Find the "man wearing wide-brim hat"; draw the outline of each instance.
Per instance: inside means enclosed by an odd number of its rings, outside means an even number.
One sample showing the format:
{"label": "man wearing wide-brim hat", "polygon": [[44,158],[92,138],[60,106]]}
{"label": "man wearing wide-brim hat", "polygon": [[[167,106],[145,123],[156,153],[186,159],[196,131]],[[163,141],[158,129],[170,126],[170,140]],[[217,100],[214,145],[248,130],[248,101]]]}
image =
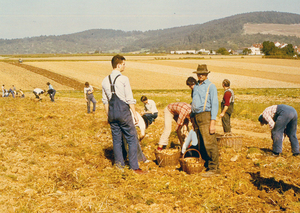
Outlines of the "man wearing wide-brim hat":
{"label": "man wearing wide-brim hat", "polygon": [[193,91],[192,111],[195,115],[195,119],[197,126],[195,130],[197,134],[198,140],[201,143],[198,143],[200,152],[202,157],[206,162],[205,166],[207,167],[208,171],[201,176],[208,177],[217,175],[220,173],[219,164],[219,154],[216,136],[215,133],[215,124],[219,106],[218,101],[218,97],[217,90],[216,86],[209,81],[208,77],[209,71],[206,64],[198,65],[197,70],[193,72],[197,74],[199,84],[194,86]]}

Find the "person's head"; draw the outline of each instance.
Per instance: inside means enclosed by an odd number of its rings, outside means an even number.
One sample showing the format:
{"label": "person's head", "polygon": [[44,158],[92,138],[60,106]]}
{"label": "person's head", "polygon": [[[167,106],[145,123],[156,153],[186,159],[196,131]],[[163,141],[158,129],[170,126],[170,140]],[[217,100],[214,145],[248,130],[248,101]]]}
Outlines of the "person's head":
{"label": "person's head", "polygon": [[210,72],[209,70],[208,72],[207,65],[205,64],[200,64],[202,65],[199,64],[196,71],[192,72],[195,73],[196,73],[200,84],[204,82],[208,77],[208,75]]}
{"label": "person's head", "polygon": [[197,83],[197,80],[193,77],[188,77],[186,81],[186,85],[190,87],[192,90]]}
{"label": "person's head", "polygon": [[48,87],[50,84],[50,82],[47,82]]}
{"label": "person's head", "polygon": [[230,87],[230,81],[228,79],[224,79],[222,83],[222,85],[225,89],[226,86],[226,88]]}
{"label": "person's head", "polygon": [[125,57],[120,55],[116,55],[112,58],[111,62],[112,64],[112,68],[115,69],[119,70],[121,72],[125,70]]}
{"label": "person's head", "polygon": [[261,113],[258,119],[259,123],[260,121],[261,126],[268,124],[268,122],[264,119],[262,114]]}
{"label": "person's head", "polygon": [[89,87],[89,82],[85,82],[85,87]]}
{"label": "person's head", "polygon": [[144,104],[148,103],[148,98],[146,96],[142,96],[141,98],[141,102],[145,103]]}

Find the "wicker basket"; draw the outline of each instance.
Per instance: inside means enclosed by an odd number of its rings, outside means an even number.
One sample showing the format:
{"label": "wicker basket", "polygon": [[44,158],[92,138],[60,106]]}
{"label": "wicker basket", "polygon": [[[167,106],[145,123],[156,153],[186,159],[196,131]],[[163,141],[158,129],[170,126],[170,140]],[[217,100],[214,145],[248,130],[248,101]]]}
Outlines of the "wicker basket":
{"label": "wicker basket", "polygon": [[217,135],[217,140],[220,147],[225,147],[225,148],[229,147],[235,149],[233,150],[240,151],[242,148],[242,142],[243,138],[242,136],[238,136],[232,133],[231,134],[227,133],[223,135]]}
{"label": "wicker basket", "polygon": [[[180,165],[181,163],[182,170],[189,174],[192,174],[199,173],[203,170],[205,161],[200,157],[200,154],[198,150],[194,149],[190,149],[186,151],[183,156],[180,160]],[[198,153],[199,157],[185,157],[185,156],[188,151],[196,151]]]}
{"label": "wicker basket", "polygon": [[179,146],[177,151],[172,153],[173,154],[164,153],[164,151],[161,151],[155,150],[155,154],[157,162],[160,167],[171,166],[175,166],[179,164],[179,159],[181,155],[181,151]]}

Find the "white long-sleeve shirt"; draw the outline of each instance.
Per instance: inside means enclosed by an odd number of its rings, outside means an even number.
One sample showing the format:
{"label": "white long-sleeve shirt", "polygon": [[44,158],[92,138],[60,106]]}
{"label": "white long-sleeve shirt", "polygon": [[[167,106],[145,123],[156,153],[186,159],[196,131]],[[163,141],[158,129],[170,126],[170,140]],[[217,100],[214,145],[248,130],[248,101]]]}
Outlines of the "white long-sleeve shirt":
{"label": "white long-sleeve shirt", "polygon": [[148,99],[148,104],[147,102],[144,106],[146,107],[144,109],[145,113],[150,112],[153,114],[154,113],[158,112],[158,110],[157,110],[155,102],[152,100]]}
{"label": "white long-sleeve shirt", "polygon": [[[111,79],[112,83],[113,83],[116,76],[120,74],[122,75],[120,76],[119,76],[115,83],[115,90],[116,94],[120,99],[128,104],[136,104],[136,100],[133,98],[133,94],[132,91],[128,77],[125,76],[121,74],[121,72],[117,70],[113,70],[111,74]],[[112,95],[111,90],[109,79],[109,78],[107,75],[102,82],[102,100],[103,104],[108,104],[108,102],[111,98]]]}

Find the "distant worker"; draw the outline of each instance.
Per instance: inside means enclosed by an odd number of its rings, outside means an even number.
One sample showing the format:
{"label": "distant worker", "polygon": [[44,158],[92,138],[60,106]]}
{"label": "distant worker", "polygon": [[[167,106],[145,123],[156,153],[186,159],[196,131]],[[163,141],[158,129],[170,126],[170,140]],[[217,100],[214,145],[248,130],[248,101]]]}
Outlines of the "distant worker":
{"label": "distant worker", "polygon": [[93,94],[94,90],[92,86],[87,82],[85,83],[84,92],[84,96],[87,103],[87,113],[90,113],[90,104],[92,101],[93,105],[93,110],[92,112],[94,113],[96,109],[96,101]]}
{"label": "distant worker", "polygon": [[149,125],[156,119],[158,115],[158,111],[156,107],[156,105],[154,101],[149,99],[145,96],[143,96],[142,95],[141,100],[144,104],[144,114],[142,116],[147,118],[148,122],[149,120]]}
{"label": "distant worker", "polygon": [[33,91],[33,93],[34,93],[36,98],[40,100],[38,101],[40,101],[43,99],[39,97],[41,96],[39,95],[44,94],[45,90],[43,90],[39,88],[35,88]]}
{"label": "distant worker", "polygon": [[21,88],[20,90],[19,88],[20,98],[24,98],[25,96]]}
{"label": "distant worker", "polygon": [[191,105],[184,102],[176,102],[168,105],[164,110],[164,130],[160,138],[159,143],[157,150],[161,150],[166,146],[167,146],[169,142],[169,138],[172,128],[172,120],[174,119],[177,123],[176,130],[178,138],[179,138],[180,144],[182,146],[184,142],[182,137],[181,130],[183,126],[188,126],[190,117],[191,109]]}
{"label": "distant worker", "polygon": [[282,147],[284,135],[288,136],[290,141],[293,155],[295,156],[299,155],[299,144],[296,133],[297,133],[297,111],[293,107],[286,105],[274,105],[266,108],[263,112],[258,119],[261,125],[269,124],[271,131],[271,137],[273,141],[273,154],[277,157],[282,151]]}
{"label": "distant worker", "polygon": [[48,87],[49,85],[49,90],[47,92],[49,95],[52,102],[54,102],[54,97],[56,93],[56,91],[50,83],[51,82],[47,82]]}
{"label": "distant worker", "polygon": [[6,92],[4,83],[2,86],[2,97],[5,97],[5,92]]}
{"label": "distant worker", "polygon": [[221,103],[221,113],[219,116],[222,120],[222,124],[224,132],[225,133],[231,133],[231,126],[230,121],[231,115],[233,111],[234,107],[234,93],[230,87],[230,82],[228,79],[224,79],[222,83],[222,87],[223,87],[225,91],[223,97],[223,99]]}

